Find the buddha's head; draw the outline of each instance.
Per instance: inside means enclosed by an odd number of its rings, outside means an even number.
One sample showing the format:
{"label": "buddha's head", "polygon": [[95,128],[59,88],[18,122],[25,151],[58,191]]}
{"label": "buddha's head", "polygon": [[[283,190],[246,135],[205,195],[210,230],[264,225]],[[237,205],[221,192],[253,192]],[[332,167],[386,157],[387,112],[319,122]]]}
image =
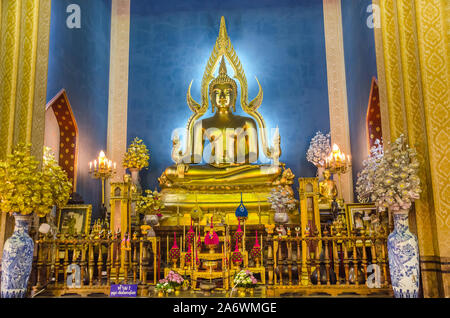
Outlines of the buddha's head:
{"label": "buddha's head", "polygon": [[235,81],[227,75],[227,71],[224,56],[222,58],[219,69],[219,75],[213,80],[211,82],[209,86],[209,94],[212,105],[212,112],[215,112],[216,108],[221,112],[229,111],[231,107],[234,112],[237,94],[237,85]]}
{"label": "buddha's head", "polygon": [[326,168],[323,172],[324,181],[325,180],[330,180],[331,174],[329,170],[327,169]]}

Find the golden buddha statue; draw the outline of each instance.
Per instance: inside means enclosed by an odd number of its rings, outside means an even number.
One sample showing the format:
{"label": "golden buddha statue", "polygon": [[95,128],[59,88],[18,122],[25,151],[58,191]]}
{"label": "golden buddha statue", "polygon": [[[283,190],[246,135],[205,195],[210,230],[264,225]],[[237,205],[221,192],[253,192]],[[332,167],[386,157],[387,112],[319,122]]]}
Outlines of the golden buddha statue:
{"label": "golden buddha statue", "polygon": [[319,205],[327,205],[327,209],[331,207],[331,203],[336,200],[338,193],[337,188],[335,183],[331,178],[331,174],[329,170],[325,169],[323,172],[323,177],[324,179],[320,182],[319,183]]}
{"label": "golden buddha statue", "polygon": [[[258,110],[262,102],[263,92],[258,80],[259,92],[252,101],[248,102],[247,82],[243,68],[227,34],[224,18],[222,16],[218,38],[206,66],[201,85],[202,104],[197,103],[191,96],[191,83],[188,88],[187,103],[193,114],[188,120],[184,151],[181,151],[180,138],[176,134],[173,138],[172,158],[175,164],[165,169],[159,180],[165,207],[180,214],[180,209],[187,212],[198,207],[205,211],[211,209],[234,210],[239,203],[241,192],[246,202],[250,201],[250,208],[258,206],[259,210],[269,210],[267,199],[271,188],[277,185],[292,185],[294,176],[290,169],[285,169],[284,164],[278,161],[281,154],[280,136],[276,128],[273,138],[273,146],[268,146],[265,122]],[[226,59],[231,66],[240,85],[240,104],[243,110],[248,116],[235,115],[238,90],[238,83],[227,74]],[[271,164],[258,164],[260,154],[259,142],[261,142],[263,154]],[[213,116],[203,119],[199,119],[208,111],[210,99]],[[218,66],[218,76],[213,75]]]}

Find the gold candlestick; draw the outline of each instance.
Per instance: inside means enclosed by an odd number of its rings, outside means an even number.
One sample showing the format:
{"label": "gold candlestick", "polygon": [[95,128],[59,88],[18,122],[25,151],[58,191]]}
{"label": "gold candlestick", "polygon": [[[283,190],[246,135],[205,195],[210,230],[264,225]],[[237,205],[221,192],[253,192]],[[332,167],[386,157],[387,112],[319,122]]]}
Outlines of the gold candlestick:
{"label": "gold candlestick", "polygon": [[104,152],[100,150],[100,153],[98,157],[98,161],[94,160],[93,164],[89,161],[89,173],[93,179],[101,179],[102,189],[102,205],[105,206],[105,181],[111,177],[112,175],[116,173],[116,163],[108,160]]}
{"label": "gold candlestick", "polygon": [[339,191],[339,200],[343,201],[342,191],[341,178],[341,174],[346,174],[352,166],[351,161],[351,155],[346,155],[340,150],[338,145],[334,143],[332,150],[328,156],[325,161],[325,169],[329,169],[330,173],[338,175]]}

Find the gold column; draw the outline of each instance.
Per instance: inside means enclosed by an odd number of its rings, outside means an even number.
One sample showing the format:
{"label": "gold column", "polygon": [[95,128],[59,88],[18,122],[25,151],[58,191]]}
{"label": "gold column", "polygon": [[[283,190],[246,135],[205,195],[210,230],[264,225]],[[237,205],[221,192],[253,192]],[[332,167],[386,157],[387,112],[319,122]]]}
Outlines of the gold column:
{"label": "gold column", "polygon": [[448,232],[450,227],[448,184],[449,177],[449,153],[447,149],[450,123],[448,118],[449,100],[449,73],[448,42],[445,18],[445,2],[438,0],[412,0],[374,0],[374,4],[379,4],[381,9],[381,25],[382,43],[377,43],[377,49],[382,49],[384,62],[377,53],[377,63],[380,67],[384,64],[385,78],[380,76],[379,81],[385,81],[387,89],[390,132],[391,141],[403,133],[408,136],[409,144],[417,149],[421,166],[419,174],[423,191],[420,198],[415,205],[415,209],[422,273],[422,287],[426,297],[450,296],[448,271],[445,267],[448,262],[450,253]]}
{"label": "gold column", "polygon": [[[336,143],[344,153],[351,154],[349,126],[346,80],[342,22],[341,0],[323,0],[325,40],[326,48],[327,72],[329,101],[330,123],[330,127],[332,143]],[[353,189],[352,172],[350,168],[350,171],[341,177],[341,184],[339,186],[345,202],[353,202]]]}
{"label": "gold column", "polygon": [[449,103],[450,93],[450,65],[448,28],[450,28],[448,1],[444,0],[415,0],[422,85],[423,91],[427,138],[428,138],[429,159],[437,233],[436,238],[438,245],[441,269],[442,281],[443,290],[445,297],[450,297],[450,273],[449,269],[450,255],[450,172],[450,151],[449,147],[450,133],[450,107]]}
{"label": "gold column", "polygon": [[[4,159],[11,151],[16,142],[25,142],[32,143],[32,152],[38,159],[42,158],[44,133],[44,117],[46,92],[50,13],[51,0],[2,0],[0,12],[0,139],[0,159]],[[0,258],[5,238],[10,230],[6,216],[2,214],[0,222]]]}

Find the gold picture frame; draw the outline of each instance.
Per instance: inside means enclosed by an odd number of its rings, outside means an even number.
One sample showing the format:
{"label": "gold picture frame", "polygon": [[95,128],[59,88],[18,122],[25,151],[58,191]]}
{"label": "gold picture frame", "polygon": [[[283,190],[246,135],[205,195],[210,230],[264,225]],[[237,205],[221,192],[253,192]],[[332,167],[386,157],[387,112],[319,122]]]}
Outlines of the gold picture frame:
{"label": "gold picture frame", "polygon": [[355,229],[361,229],[365,228],[364,223],[363,217],[369,216],[373,213],[378,213],[375,204],[371,203],[366,204],[358,203],[349,203],[345,205],[345,210],[347,222],[347,227],[351,233]]}
{"label": "gold picture frame", "polygon": [[57,211],[57,224],[58,232],[62,234],[68,234],[73,235],[80,234],[84,234],[88,235],[90,227],[92,211],[92,205],[85,205],[75,204],[73,205],[67,205]]}

